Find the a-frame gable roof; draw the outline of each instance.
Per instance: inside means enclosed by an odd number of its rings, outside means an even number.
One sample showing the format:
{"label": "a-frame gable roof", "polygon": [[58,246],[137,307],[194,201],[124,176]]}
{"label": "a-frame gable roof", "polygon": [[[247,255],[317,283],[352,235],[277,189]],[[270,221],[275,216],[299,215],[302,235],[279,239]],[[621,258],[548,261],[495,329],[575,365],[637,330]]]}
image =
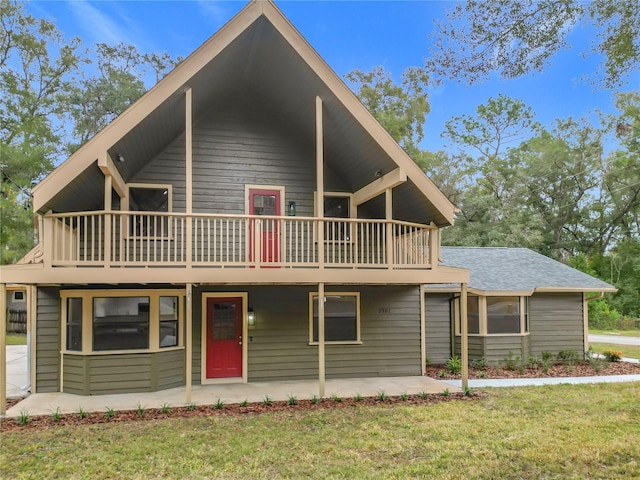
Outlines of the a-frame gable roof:
{"label": "a-frame gable roof", "polygon": [[[349,131],[343,123],[348,122],[361,138],[365,138],[406,174],[411,189],[403,187],[398,189],[406,205],[417,203],[416,207],[428,211],[430,220],[441,226],[453,223],[455,208],[405,152],[365,108],[354,94],[301,35],[271,0],[253,0],[217,32],[127,110],[65,161],[34,189],[34,210],[43,212],[49,209],[49,202],[63,189],[98,163],[108,165],[107,154],[115,154],[114,145],[127,145],[126,138],[144,123],[156,120],[155,129],[166,128],[166,136],[176,136],[179,123],[172,125],[156,119],[160,117],[180,117],[174,112],[184,112],[184,90],[202,82],[206,72],[217,61],[220,65],[229,64],[230,45],[249,45],[252,38],[254,43],[244,51],[247,60],[257,56],[255,42],[259,32],[267,30],[273,36],[277,33],[304,64],[304,68],[313,79],[312,87],[316,87],[327,108],[336,107],[328,121],[333,120],[339,127],[325,130],[325,141],[331,151],[332,132]],[[369,151],[363,158],[364,162],[374,155]],[[209,75],[207,81],[222,77]],[[127,172],[123,170],[122,175],[127,181]],[[345,146],[352,142],[343,142],[339,146]],[[173,122],[185,122],[183,118]],[[303,108],[314,108],[311,104]],[[416,197],[414,190],[420,194]]]}

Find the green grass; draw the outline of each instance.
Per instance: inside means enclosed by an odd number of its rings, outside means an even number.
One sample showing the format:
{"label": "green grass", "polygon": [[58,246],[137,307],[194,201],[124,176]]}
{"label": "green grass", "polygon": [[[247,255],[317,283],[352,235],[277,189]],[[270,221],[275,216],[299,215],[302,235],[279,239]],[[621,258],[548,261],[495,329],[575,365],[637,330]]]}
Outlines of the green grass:
{"label": "green grass", "polygon": [[617,335],[635,337],[640,337],[640,330],[602,330],[589,328],[589,334],[608,335]]}
{"label": "green grass", "polygon": [[12,334],[7,334],[6,339],[6,345],[26,345],[27,343],[27,339],[26,334],[22,334],[10,333]]}
{"label": "green grass", "polygon": [[640,445],[637,428],[640,418],[640,383],[625,384],[569,385],[489,390],[487,398],[471,401],[456,401],[430,405],[388,404],[291,412],[269,412],[259,415],[182,418],[55,428],[3,434],[0,456],[0,471],[13,478],[217,478],[234,479],[257,478],[363,478],[498,479],[545,478],[577,479],[590,478],[627,479],[640,477]]}
{"label": "green grass", "polygon": [[601,353],[605,350],[614,350],[622,352],[622,356],[626,358],[631,358],[640,359],[640,346],[621,345],[617,344],[604,343],[600,343],[590,342],[589,344],[592,348],[595,353]]}

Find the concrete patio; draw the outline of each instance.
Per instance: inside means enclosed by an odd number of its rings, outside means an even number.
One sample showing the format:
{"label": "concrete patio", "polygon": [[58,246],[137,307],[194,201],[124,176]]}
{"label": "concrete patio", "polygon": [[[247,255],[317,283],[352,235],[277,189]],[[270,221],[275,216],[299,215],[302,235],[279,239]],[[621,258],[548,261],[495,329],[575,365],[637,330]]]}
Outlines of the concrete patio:
{"label": "concrete patio", "polygon": [[[32,394],[7,411],[6,417],[17,417],[21,411],[26,411],[30,415],[48,415],[60,408],[60,413],[77,413],[81,407],[87,412],[105,411],[109,408],[116,410],[134,410],[139,404],[146,408],[157,408],[165,404],[176,406],[186,405],[185,387],[171,389],[148,393],[120,394],[92,396],[84,396],[61,393],[40,393]],[[197,404],[213,404],[219,399],[227,404],[245,402],[262,402],[267,394],[273,401],[285,401],[292,395],[299,399],[309,399],[318,392],[318,381],[281,381],[279,382],[262,382],[242,384],[208,385],[194,385],[192,389],[191,402]],[[327,379],[325,389],[327,398],[335,394],[346,399],[359,394],[363,396],[376,396],[380,391],[392,397],[402,394],[439,393],[447,389],[451,392],[457,392],[461,389],[430,378],[419,376],[411,377],[389,377],[338,379]]]}

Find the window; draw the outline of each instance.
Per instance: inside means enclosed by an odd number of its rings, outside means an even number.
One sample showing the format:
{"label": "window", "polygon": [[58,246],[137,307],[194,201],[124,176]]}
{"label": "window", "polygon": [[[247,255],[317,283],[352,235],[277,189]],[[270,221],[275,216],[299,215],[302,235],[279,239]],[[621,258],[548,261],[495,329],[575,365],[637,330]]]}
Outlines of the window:
{"label": "window", "polygon": [[468,334],[480,334],[480,326],[479,303],[479,297],[475,296],[467,296],[467,318]]}
{"label": "window", "polygon": [[100,297],[94,298],[93,309],[93,350],[97,351],[106,350],[118,350],[149,349],[149,297]]}
{"label": "window", "polygon": [[[332,194],[324,196],[324,213],[325,217],[333,218],[346,219],[350,219],[350,207],[351,197],[348,195],[339,195]],[[337,221],[333,222],[329,221],[325,223],[325,240],[330,241],[351,241],[351,234],[350,223],[342,221]]]}
{"label": "window", "polygon": [[82,298],[68,298],[67,301],[66,349],[72,351],[82,351]]}
{"label": "window", "polygon": [[24,302],[25,300],[25,298],[24,291],[21,291],[17,290],[13,292],[13,301],[16,302]]}
{"label": "window", "polygon": [[159,307],[160,311],[159,316],[160,335],[159,340],[159,347],[164,348],[178,346],[179,322],[178,312],[179,310],[179,301],[177,296],[161,296],[159,300]]}
{"label": "window", "polygon": [[[166,213],[171,211],[171,190],[170,186],[146,186],[137,184],[134,186],[129,186],[129,193],[128,198],[130,211],[141,212],[147,212]],[[168,221],[167,217],[161,217],[154,215],[131,215],[130,234],[136,236],[150,236],[164,238],[169,236],[168,227]]]}
{"label": "window", "polygon": [[119,352],[154,352],[172,348],[182,348],[184,340],[185,291],[177,289],[168,289],[120,290],[61,290],[63,317],[66,322],[62,342],[63,349],[68,352],[79,352],[83,354]]}
{"label": "window", "polygon": [[[359,293],[338,293],[325,293],[325,342],[336,342],[359,343],[360,339],[359,312]],[[318,294],[314,292],[311,296],[311,322],[310,343],[314,343],[318,342]]]}
{"label": "window", "polygon": [[514,334],[521,333],[520,297],[486,297],[487,307],[487,334]]}

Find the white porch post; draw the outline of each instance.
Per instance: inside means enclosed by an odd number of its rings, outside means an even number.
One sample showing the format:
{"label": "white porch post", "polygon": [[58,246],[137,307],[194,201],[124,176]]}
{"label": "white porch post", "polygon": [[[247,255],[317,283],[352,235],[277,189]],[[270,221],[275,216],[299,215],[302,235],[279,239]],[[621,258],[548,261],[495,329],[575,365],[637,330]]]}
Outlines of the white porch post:
{"label": "white porch post", "polygon": [[193,253],[192,251],[193,247],[192,242],[193,237],[192,226],[192,204],[193,200],[192,181],[192,91],[189,87],[185,93],[185,142],[186,186],[186,211],[187,215],[186,224],[186,264],[189,269],[192,264]]}
{"label": "white porch post", "polygon": [[192,315],[193,311],[192,302],[192,284],[188,283],[186,286],[186,296],[185,329],[185,382],[186,404],[191,403],[192,371],[192,359],[193,355],[192,348]]}
{"label": "white porch post", "polygon": [[387,259],[388,269],[392,269],[394,264],[393,251],[393,228],[391,222],[393,218],[392,189],[388,187],[385,191],[386,222],[386,253]]}
{"label": "white porch post", "polygon": [[468,388],[468,332],[467,309],[467,283],[461,283],[460,310],[461,321],[460,323],[461,329],[461,358],[462,368],[461,372],[462,380],[462,388],[464,389]]}
{"label": "white porch post", "polygon": [[4,415],[6,412],[6,380],[7,376],[6,361],[6,285],[0,282],[0,371],[1,375],[0,384],[0,415]]}
{"label": "white porch post", "polygon": [[420,303],[420,319],[421,341],[421,370],[423,376],[426,372],[426,360],[427,356],[426,347],[426,329],[425,306],[425,292],[424,285],[421,284],[419,287]]}
{"label": "white porch post", "polygon": [[324,283],[319,283],[318,290],[318,341],[319,363],[319,394],[320,398],[323,398],[325,394],[325,296]]}
{"label": "white porch post", "polygon": [[103,255],[104,267],[110,268],[112,247],[111,245],[112,235],[112,217],[111,213],[112,209],[112,176],[109,174],[105,174],[104,190],[104,203],[105,217]]}

